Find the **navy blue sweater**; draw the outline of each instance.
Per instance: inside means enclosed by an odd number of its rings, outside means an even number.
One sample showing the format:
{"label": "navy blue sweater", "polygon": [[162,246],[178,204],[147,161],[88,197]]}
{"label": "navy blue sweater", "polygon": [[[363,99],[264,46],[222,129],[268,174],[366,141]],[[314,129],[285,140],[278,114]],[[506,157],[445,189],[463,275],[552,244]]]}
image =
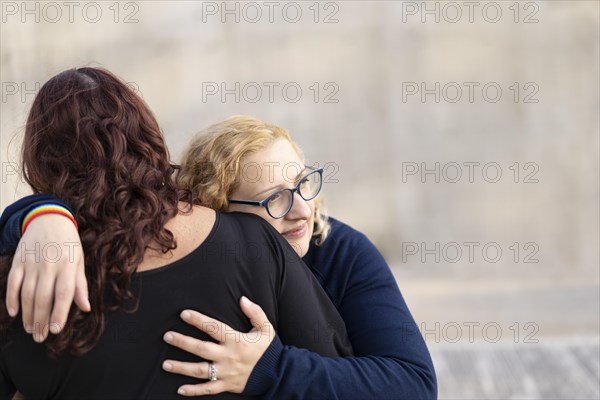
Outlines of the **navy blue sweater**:
{"label": "navy blue sweater", "polygon": [[244,392],[261,393],[264,398],[349,399],[429,399],[437,397],[436,377],[430,355],[389,268],[383,257],[366,236],[340,221],[330,218],[331,232],[321,247],[312,243],[308,252],[303,259],[317,278],[338,309],[346,325],[355,356],[340,358],[326,358],[305,350],[283,345],[278,340],[272,343],[253,371]]}
{"label": "navy blue sweater", "polygon": [[49,204],[57,204],[67,208],[72,212],[69,206],[52,195],[44,194],[36,194],[22,198],[5,209],[0,217],[0,255],[14,254],[21,236],[21,225],[22,221],[29,212],[40,205]]}
{"label": "navy blue sweater", "polygon": [[[437,387],[434,369],[427,347],[398,288],[397,284],[384,258],[366,236],[340,221],[330,218],[331,230],[328,237],[320,247],[312,243],[308,252],[303,259],[338,309],[346,325],[355,356],[351,357],[327,358],[303,349],[283,345],[277,337],[256,365],[243,393],[247,395],[257,395],[268,399],[437,399]],[[0,220],[1,252],[14,252],[20,236],[20,223],[28,211],[41,204],[48,203],[67,205],[46,195],[36,195],[24,198],[5,210]]]}

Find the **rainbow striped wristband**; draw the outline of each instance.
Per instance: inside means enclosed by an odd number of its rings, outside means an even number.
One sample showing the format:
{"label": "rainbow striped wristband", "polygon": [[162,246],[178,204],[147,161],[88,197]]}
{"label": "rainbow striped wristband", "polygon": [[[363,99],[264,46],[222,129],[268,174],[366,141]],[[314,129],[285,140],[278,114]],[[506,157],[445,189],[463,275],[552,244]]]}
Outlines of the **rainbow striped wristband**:
{"label": "rainbow striped wristband", "polygon": [[66,208],[62,206],[55,204],[44,204],[34,208],[24,218],[21,225],[21,235],[24,234],[29,224],[36,218],[42,215],[49,214],[59,214],[64,216],[70,219],[74,224],[77,230],[78,229],[78,225],[72,213]]}

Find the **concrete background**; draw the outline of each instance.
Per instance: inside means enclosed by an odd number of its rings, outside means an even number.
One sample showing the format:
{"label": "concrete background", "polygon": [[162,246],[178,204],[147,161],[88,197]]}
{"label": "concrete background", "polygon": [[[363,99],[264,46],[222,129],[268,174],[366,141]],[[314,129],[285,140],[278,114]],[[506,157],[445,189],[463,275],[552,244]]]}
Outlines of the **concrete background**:
{"label": "concrete background", "polygon": [[[598,344],[600,306],[599,291],[599,3],[595,1],[528,1],[438,2],[348,1],[326,2],[193,2],[189,1],[75,2],[71,9],[63,3],[2,1],[0,151],[3,169],[0,202],[2,209],[28,191],[14,172],[24,120],[37,86],[59,71],[75,66],[102,65],[133,84],[156,113],[175,160],[195,131],[232,114],[253,114],[288,128],[304,149],[308,159],[326,167],[326,194],[329,212],[367,234],[384,253],[428,342],[443,366],[447,352],[460,354],[471,345],[493,350],[498,331],[498,342],[537,348],[550,341],[585,337],[588,343]],[[451,364],[440,371],[440,398],[507,397],[506,392],[470,389],[450,379]],[[568,391],[528,392],[529,396],[565,398]],[[581,398],[599,396],[600,389],[579,393]],[[586,349],[597,360],[598,345]],[[591,376],[598,383],[597,362]]]}

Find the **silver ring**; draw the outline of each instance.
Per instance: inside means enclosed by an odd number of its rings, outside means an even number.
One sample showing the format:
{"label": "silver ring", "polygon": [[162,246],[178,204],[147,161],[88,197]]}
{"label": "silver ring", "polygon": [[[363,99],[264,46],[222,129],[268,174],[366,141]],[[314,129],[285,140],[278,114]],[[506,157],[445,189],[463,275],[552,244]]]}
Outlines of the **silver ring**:
{"label": "silver ring", "polygon": [[208,365],[208,379],[211,381],[215,381],[218,379],[217,376],[217,369],[212,362],[209,362]]}

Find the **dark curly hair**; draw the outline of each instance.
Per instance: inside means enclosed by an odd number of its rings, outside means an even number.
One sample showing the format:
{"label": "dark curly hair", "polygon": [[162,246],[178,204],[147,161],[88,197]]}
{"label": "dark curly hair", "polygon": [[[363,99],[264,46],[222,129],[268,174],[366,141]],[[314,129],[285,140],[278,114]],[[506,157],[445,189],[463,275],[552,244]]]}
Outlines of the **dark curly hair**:
{"label": "dark curly hair", "polygon": [[[43,85],[34,101],[26,123],[22,154],[22,164],[25,178],[35,193],[50,193],[67,202],[76,214],[84,255],[92,312],[84,313],[73,306],[70,311],[69,321],[60,334],[50,337],[46,342],[48,354],[54,357],[66,351],[75,355],[82,355],[94,347],[104,332],[104,312],[120,309],[131,312],[136,310],[137,302],[130,288],[131,279],[148,248],[166,253],[176,247],[174,236],[164,225],[179,212],[178,205],[181,200],[191,206],[191,193],[177,187],[172,177],[178,166],[170,164],[168,151],[155,117],[141,98],[126,84],[108,71],[97,68],[80,68],[65,71],[55,76]],[[15,320],[8,316],[4,302],[10,259],[5,257],[0,263],[0,330],[6,330]]]}

